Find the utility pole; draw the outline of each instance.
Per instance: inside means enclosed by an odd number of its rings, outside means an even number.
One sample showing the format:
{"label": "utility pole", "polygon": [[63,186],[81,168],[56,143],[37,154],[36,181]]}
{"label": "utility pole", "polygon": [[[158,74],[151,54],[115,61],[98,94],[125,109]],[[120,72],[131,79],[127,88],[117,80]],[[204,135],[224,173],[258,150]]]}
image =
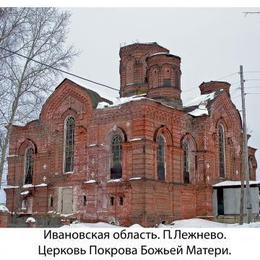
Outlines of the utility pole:
{"label": "utility pole", "polygon": [[249,182],[249,176],[248,155],[248,140],[247,133],[246,114],[245,97],[244,84],[243,67],[244,66],[240,65],[240,73],[239,71],[240,77],[241,90],[242,108],[243,128],[243,147],[242,160],[241,189],[241,199],[242,205],[240,205],[240,209],[245,207],[244,206],[244,177],[246,180],[246,199],[247,219],[247,223],[249,224],[252,220],[252,209],[251,196]]}

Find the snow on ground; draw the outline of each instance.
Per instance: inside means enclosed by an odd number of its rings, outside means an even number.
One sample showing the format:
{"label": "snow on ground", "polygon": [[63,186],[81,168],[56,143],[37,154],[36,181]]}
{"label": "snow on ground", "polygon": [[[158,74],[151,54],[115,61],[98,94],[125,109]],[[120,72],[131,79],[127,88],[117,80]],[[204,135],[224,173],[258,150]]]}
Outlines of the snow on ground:
{"label": "snow on ground", "polygon": [[247,228],[260,228],[260,222],[256,222],[249,224],[243,224],[242,226],[237,223],[233,224],[228,224],[211,221],[197,218],[192,218],[194,219],[178,220],[174,221],[171,225],[166,225],[160,224],[159,227],[165,227],[170,228],[168,227],[177,228],[242,228],[240,227]]}
{"label": "snow on ground", "polygon": [[[101,222],[97,222],[99,223],[73,223],[69,225],[65,225],[61,227],[63,228],[117,228],[121,226],[119,226],[107,223]],[[142,228],[142,226],[138,224],[133,224],[133,225],[129,227],[132,228]]]}
{"label": "snow on ground", "polygon": [[131,228],[142,228],[142,226],[138,224],[134,224],[129,227]]}
{"label": "snow on ground", "polygon": [[[202,219],[195,218],[193,219],[177,220],[170,224],[171,225],[166,225],[160,224],[159,227],[164,227],[181,228],[219,228],[224,228],[228,226],[226,225],[232,225],[230,224],[225,224],[211,221]],[[233,223],[232,226],[234,225]]]}
{"label": "snow on ground", "polygon": [[[174,221],[172,224],[168,225],[161,224],[157,226],[160,228],[260,228],[260,222],[256,222],[249,224],[239,225],[238,223],[234,224],[228,224],[220,223],[202,219],[196,218],[192,218],[194,219],[178,220]],[[97,222],[99,223],[77,223],[61,226],[64,228],[117,228],[121,226],[118,226],[102,222]],[[134,224],[129,228],[142,228],[142,226],[138,224]]]}
{"label": "snow on ground", "polygon": [[28,223],[36,223],[36,220],[32,217],[28,217],[25,222]]}
{"label": "snow on ground", "polygon": [[69,225],[65,225],[61,227],[63,228],[117,228],[118,226],[107,223],[101,222],[97,222],[99,223],[73,223]]}

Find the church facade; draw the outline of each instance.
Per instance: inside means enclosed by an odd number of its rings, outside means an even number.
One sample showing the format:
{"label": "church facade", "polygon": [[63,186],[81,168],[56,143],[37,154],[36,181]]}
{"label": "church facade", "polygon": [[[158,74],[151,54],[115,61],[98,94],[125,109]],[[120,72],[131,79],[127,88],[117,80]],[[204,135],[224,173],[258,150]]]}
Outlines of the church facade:
{"label": "church facade", "polygon": [[[242,131],[240,114],[231,100],[229,91],[230,83],[217,81],[203,82],[199,87],[202,95],[184,106],[181,99],[181,57],[170,54],[169,50],[155,43],[136,43],[120,48],[120,100],[115,103],[84,87],[66,78],[55,90],[43,105],[39,119],[22,126],[13,126],[10,142],[8,162],[8,185],[5,189],[7,196],[7,207],[12,214],[37,216],[52,215],[66,216],[89,222],[103,221],[129,225],[136,223],[146,226],[151,226],[161,222],[169,222],[178,219],[213,215],[213,185],[226,180],[239,180],[241,176]],[[250,180],[255,180],[257,167],[254,148],[249,147]]]}

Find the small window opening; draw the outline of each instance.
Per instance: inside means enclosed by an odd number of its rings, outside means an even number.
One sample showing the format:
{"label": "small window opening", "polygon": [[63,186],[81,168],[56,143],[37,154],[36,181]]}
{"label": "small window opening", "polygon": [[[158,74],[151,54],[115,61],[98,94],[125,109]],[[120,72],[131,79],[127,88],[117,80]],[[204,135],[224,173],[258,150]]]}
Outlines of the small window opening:
{"label": "small window opening", "polygon": [[87,198],[85,194],[83,197],[83,205],[86,206],[87,204]]}
{"label": "small window opening", "polygon": [[119,205],[122,206],[123,206],[124,202],[124,198],[121,196],[120,195],[119,201]]}
{"label": "small window opening", "polygon": [[50,196],[50,200],[49,203],[50,207],[53,207],[54,205],[54,201],[53,196]]}
{"label": "small window opening", "polygon": [[168,87],[170,87],[172,85],[171,80],[172,79],[164,79],[163,82],[163,86]]}
{"label": "small window opening", "polygon": [[113,206],[114,206],[114,197],[110,197],[110,205]]}

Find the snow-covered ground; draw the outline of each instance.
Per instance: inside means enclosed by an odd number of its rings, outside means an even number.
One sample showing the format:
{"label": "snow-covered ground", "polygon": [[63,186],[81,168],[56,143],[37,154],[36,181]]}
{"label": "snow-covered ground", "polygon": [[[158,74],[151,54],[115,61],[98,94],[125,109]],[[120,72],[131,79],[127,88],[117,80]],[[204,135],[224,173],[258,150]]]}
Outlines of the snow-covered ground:
{"label": "snow-covered ground", "polygon": [[65,225],[61,227],[64,228],[69,228],[67,227],[72,228],[114,228],[119,227],[108,223],[100,222],[97,223],[73,223],[69,225]]}
{"label": "snow-covered ground", "polygon": [[238,223],[234,224],[226,224],[212,221],[196,218],[192,218],[194,219],[179,220],[175,221],[170,225],[166,225],[160,224],[159,227],[163,227],[184,228],[242,228],[240,227],[247,228],[260,228],[260,222],[255,222],[250,224],[246,224],[240,225]]}
{"label": "snow-covered ground", "polygon": [[[173,222],[172,224],[168,225],[161,224],[157,227],[162,228],[242,228],[260,228],[260,222],[253,222],[255,223],[241,225],[237,224],[225,224],[211,221],[197,218],[192,218],[194,219],[178,220]],[[68,225],[64,225],[63,228],[114,228],[118,227],[118,226],[102,222],[97,222],[99,223],[76,223]],[[142,226],[138,224],[133,224],[135,225],[130,226],[130,228],[139,228]]]}

